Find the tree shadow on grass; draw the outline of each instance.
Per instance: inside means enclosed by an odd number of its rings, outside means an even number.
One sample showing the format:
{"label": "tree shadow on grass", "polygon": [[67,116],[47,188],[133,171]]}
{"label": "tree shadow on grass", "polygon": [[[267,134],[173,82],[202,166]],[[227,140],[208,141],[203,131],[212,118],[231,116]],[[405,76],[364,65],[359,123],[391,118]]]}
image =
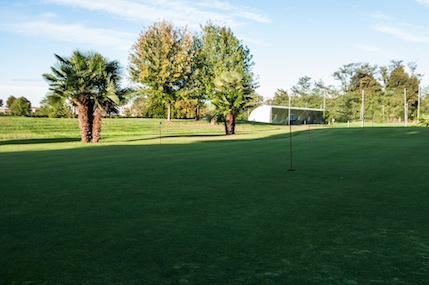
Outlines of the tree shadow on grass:
{"label": "tree shadow on grass", "polygon": [[192,135],[180,134],[178,135],[170,135],[152,136],[143,138],[139,138],[127,140],[124,141],[129,142],[145,141],[159,139],[180,138],[184,138],[188,139],[195,138],[218,138],[226,135],[222,134],[194,134]]}
{"label": "tree shadow on grass", "polygon": [[39,144],[57,143],[72,142],[77,142],[81,140],[78,138],[41,138],[39,139],[22,139],[12,140],[0,141],[0,145],[20,145]]}

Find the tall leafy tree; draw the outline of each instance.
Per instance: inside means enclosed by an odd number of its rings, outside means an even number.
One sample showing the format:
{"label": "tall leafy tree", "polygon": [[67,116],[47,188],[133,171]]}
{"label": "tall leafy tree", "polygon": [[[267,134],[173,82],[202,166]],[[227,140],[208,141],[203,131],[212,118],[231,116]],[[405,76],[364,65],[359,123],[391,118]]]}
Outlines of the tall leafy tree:
{"label": "tall leafy tree", "polygon": [[306,96],[310,94],[311,93],[312,79],[312,78],[308,76],[303,76],[305,77],[300,77],[297,84],[296,84],[291,88],[292,92],[296,95],[302,96]]}
{"label": "tall leafy tree", "polygon": [[156,98],[151,97],[142,95],[138,95],[133,99],[132,104],[130,108],[130,115],[143,117],[160,118],[166,117],[165,116],[167,109],[165,105],[161,101]]}
{"label": "tall leafy tree", "polygon": [[426,122],[424,123],[429,123],[429,119],[428,121],[429,115],[429,86],[425,86],[427,87],[423,87],[421,91],[422,95],[421,102],[421,109],[420,120]]}
{"label": "tall leafy tree", "polygon": [[10,107],[11,109],[11,107],[13,103],[16,99],[17,98],[12,95],[11,95],[7,98],[6,105],[9,109]]}
{"label": "tall leafy tree", "polygon": [[230,72],[234,71],[242,73],[243,80],[252,87],[256,87],[256,84],[252,70],[252,66],[254,65],[253,58],[248,48],[237,38],[229,27],[225,26],[220,26],[209,23],[201,29],[203,29],[201,37],[202,41],[201,53],[200,54],[204,63],[204,70],[202,73],[202,81],[209,99],[214,93],[215,86],[213,81],[215,77],[226,71]]}
{"label": "tall leafy tree", "polygon": [[41,106],[39,110],[38,109],[38,114],[50,117],[51,118],[72,117],[74,116],[71,105],[68,103],[67,98],[47,95],[41,101]]}
{"label": "tall leafy tree", "polygon": [[283,106],[288,106],[289,102],[289,96],[287,90],[282,89],[278,89],[274,94],[273,98],[269,99],[266,103],[270,105]]}
{"label": "tall leafy tree", "polygon": [[12,115],[21,116],[25,116],[30,114],[31,103],[27,98],[23,97],[19,97],[14,100],[13,101],[10,107],[10,111]]}
{"label": "tall leafy tree", "polygon": [[379,70],[377,66],[372,66],[366,63],[357,66],[352,77],[351,84],[352,87],[350,91],[353,93],[357,93],[354,98],[359,97],[355,105],[362,106],[362,92],[364,92],[364,114],[366,118],[374,120],[380,116],[383,98],[383,93],[382,86],[377,79],[378,74],[377,71]]}
{"label": "tall leafy tree", "polygon": [[[383,79],[383,70],[371,65],[367,63],[353,63],[344,65],[337,71],[333,74],[334,78],[341,82],[341,97],[336,97],[334,106],[330,113],[334,113],[341,114],[336,118],[350,120],[359,120],[362,112],[362,91],[364,91],[364,114],[366,118],[374,119],[381,116],[382,111],[383,97],[384,93],[383,89],[383,85],[379,83],[380,72]],[[345,110],[335,110],[335,108],[348,108]]]}
{"label": "tall leafy tree", "polygon": [[404,89],[406,89],[407,101],[407,105],[409,109],[409,116],[413,115],[417,109],[418,96],[418,92],[420,81],[419,77],[412,70],[411,75],[405,71],[405,67],[401,61],[392,61],[390,66],[388,68],[388,74],[386,82],[386,96],[388,96],[388,106],[389,116],[391,119],[396,118],[402,118],[404,114]]}
{"label": "tall leafy tree", "polygon": [[303,76],[305,77],[300,77],[298,81],[291,89],[293,95],[292,102],[294,107],[321,108],[323,105],[323,93],[330,88],[324,85],[323,81],[319,80],[318,82],[314,82],[311,77],[307,76]]}
{"label": "tall leafy tree", "polygon": [[168,110],[167,119],[171,120],[171,108],[180,96],[180,92],[183,92],[188,83],[192,69],[193,51],[192,46],[193,42],[191,34],[184,29],[177,29],[170,23],[164,21],[153,24],[146,30],[142,32],[136,43],[133,45],[131,53],[129,57],[129,65],[130,77],[132,81],[140,84],[145,89],[144,93],[150,97],[157,98],[165,104]]}
{"label": "tall leafy tree", "polygon": [[[103,109],[109,107],[113,107],[119,102],[118,95],[120,92],[118,83],[120,79],[119,72],[119,66],[117,62],[110,62],[98,53],[76,51],[68,58],[55,55],[57,61],[51,69],[52,73],[43,74],[43,77],[50,83],[50,92],[48,95],[53,100],[63,100],[65,97],[78,107],[79,124],[81,132],[81,142],[98,142],[101,129],[101,114]],[[97,115],[94,121],[94,113]]]}
{"label": "tall leafy tree", "polygon": [[188,104],[195,109],[195,119],[198,120],[200,116],[202,111],[206,108],[206,104],[208,100],[208,95],[206,91],[206,85],[208,65],[206,64],[205,59],[203,52],[203,43],[202,38],[197,35],[194,35],[193,40],[193,44],[192,48],[194,53],[191,69],[192,69],[190,78],[189,83],[184,94],[184,100]]}
{"label": "tall leafy tree", "polygon": [[375,87],[380,89],[380,84],[378,83],[377,78],[378,66],[372,66],[367,63],[352,63],[344,65],[337,70],[333,75],[335,79],[340,81],[343,93],[358,91],[359,92],[363,89],[367,90],[367,89]]}
{"label": "tall leafy tree", "polygon": [[[207,98],[211,100],[216,109],[215,112],[225,123],[225,130],[227,135],[235,133],[235,121],[239,111],[249,107],[256,96],[250,96],[254,91],[257,85],[254,79],[252,68],[254,64],[249,49],[243,45],[228,27],[224,26],[218,26],[210,23],[203,27],[201,51],[199,55],[204,63],[204,67],[201,73],[201,81]],[[231,88],[230,92],[224,88]],[[231,76],[228,81],[226,76]],[[232,111],[227,114],[227,110]]]}

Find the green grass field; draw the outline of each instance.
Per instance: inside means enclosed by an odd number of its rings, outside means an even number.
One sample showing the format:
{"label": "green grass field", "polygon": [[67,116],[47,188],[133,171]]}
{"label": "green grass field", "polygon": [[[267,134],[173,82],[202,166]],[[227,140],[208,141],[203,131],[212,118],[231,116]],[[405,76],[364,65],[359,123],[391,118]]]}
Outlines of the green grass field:
{"label": "green grass field", "polygon": [[0,117],[0,284],[429,284],[429,191],[427,174],[429,127],[367,127],[363,137],[361,128],[312,128],[309,139],[307,128],[295,129],[293,137],[293,172],[289,171],[289,128],[284,126],[239,124],[236,136],[223,136],[223,127],[202,122],[179,121],[161,124],[161,141],[159,120],[133,119],[111,119],[103,121],[102,141],[98,144],[81,144],[76,120]]}

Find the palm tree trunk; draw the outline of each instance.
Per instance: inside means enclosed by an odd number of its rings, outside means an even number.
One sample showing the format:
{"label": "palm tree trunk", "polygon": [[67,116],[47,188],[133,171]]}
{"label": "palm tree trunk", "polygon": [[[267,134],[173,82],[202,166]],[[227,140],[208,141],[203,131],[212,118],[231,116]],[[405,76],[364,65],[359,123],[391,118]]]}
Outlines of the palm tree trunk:
{"label": "palm tree trunk", "polygon": [[92,137],[92,132],[93,112],[93,108],[92,104],[89,103],[91,102],[77,102],[78,108],[78,113],[79,125],[81,133],[81,142],[90,142]]}
{"label": "palm tree trunk", "polygon": [[225,129],[226,135],[231,135],[235,134],[236,112],[232,112],[228,114],[227,114],[225,118]]}
{"label": "palm tree trunk", "polygon": [[103,109],[99,108],[97,108],[95,112],[95,114],[92,127],[92,137],[91,141],[92,143],[96,143],[100,140],[101,136],[101,132],[102,120]]}

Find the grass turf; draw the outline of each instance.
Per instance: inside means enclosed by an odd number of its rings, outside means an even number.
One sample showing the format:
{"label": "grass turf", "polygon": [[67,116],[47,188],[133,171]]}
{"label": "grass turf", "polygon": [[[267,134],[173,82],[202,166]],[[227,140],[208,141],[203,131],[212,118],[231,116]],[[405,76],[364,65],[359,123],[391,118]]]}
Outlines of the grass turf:
{"label": "grass turf", "polygon": [[[429,276],[428,207],[429,195],[426,172],[429,132],[427,128],[366,128],[364,138],[360,129],[338,129],[332,128],[312,130],[310,143],[306,131],[294,133],[294,172],[289,172],[289,142],[287,128],[266,126],[271,130],[261,134],[265,126],[242,125],[243,133],[231,138],[220,136],[222,129],[203,127],[206,137],[195,131],[192,138],[179,137],[191,133],[185,129],[175,130],[174,123],[168,126],[172,136],[160,145],[157,139],[146,139],[156,135],[158,125],[147,132],[112,135],[99,145],[86,145],[73,141],[44,141],[40,145],[30,138],[0,140],[0,166],[1,180],[0,203],[0,283],[9,284],[375,284],[424,284]],[[189,129],[199,127],[190,122]],[[121,124],[135,124],[125,120]]]}

